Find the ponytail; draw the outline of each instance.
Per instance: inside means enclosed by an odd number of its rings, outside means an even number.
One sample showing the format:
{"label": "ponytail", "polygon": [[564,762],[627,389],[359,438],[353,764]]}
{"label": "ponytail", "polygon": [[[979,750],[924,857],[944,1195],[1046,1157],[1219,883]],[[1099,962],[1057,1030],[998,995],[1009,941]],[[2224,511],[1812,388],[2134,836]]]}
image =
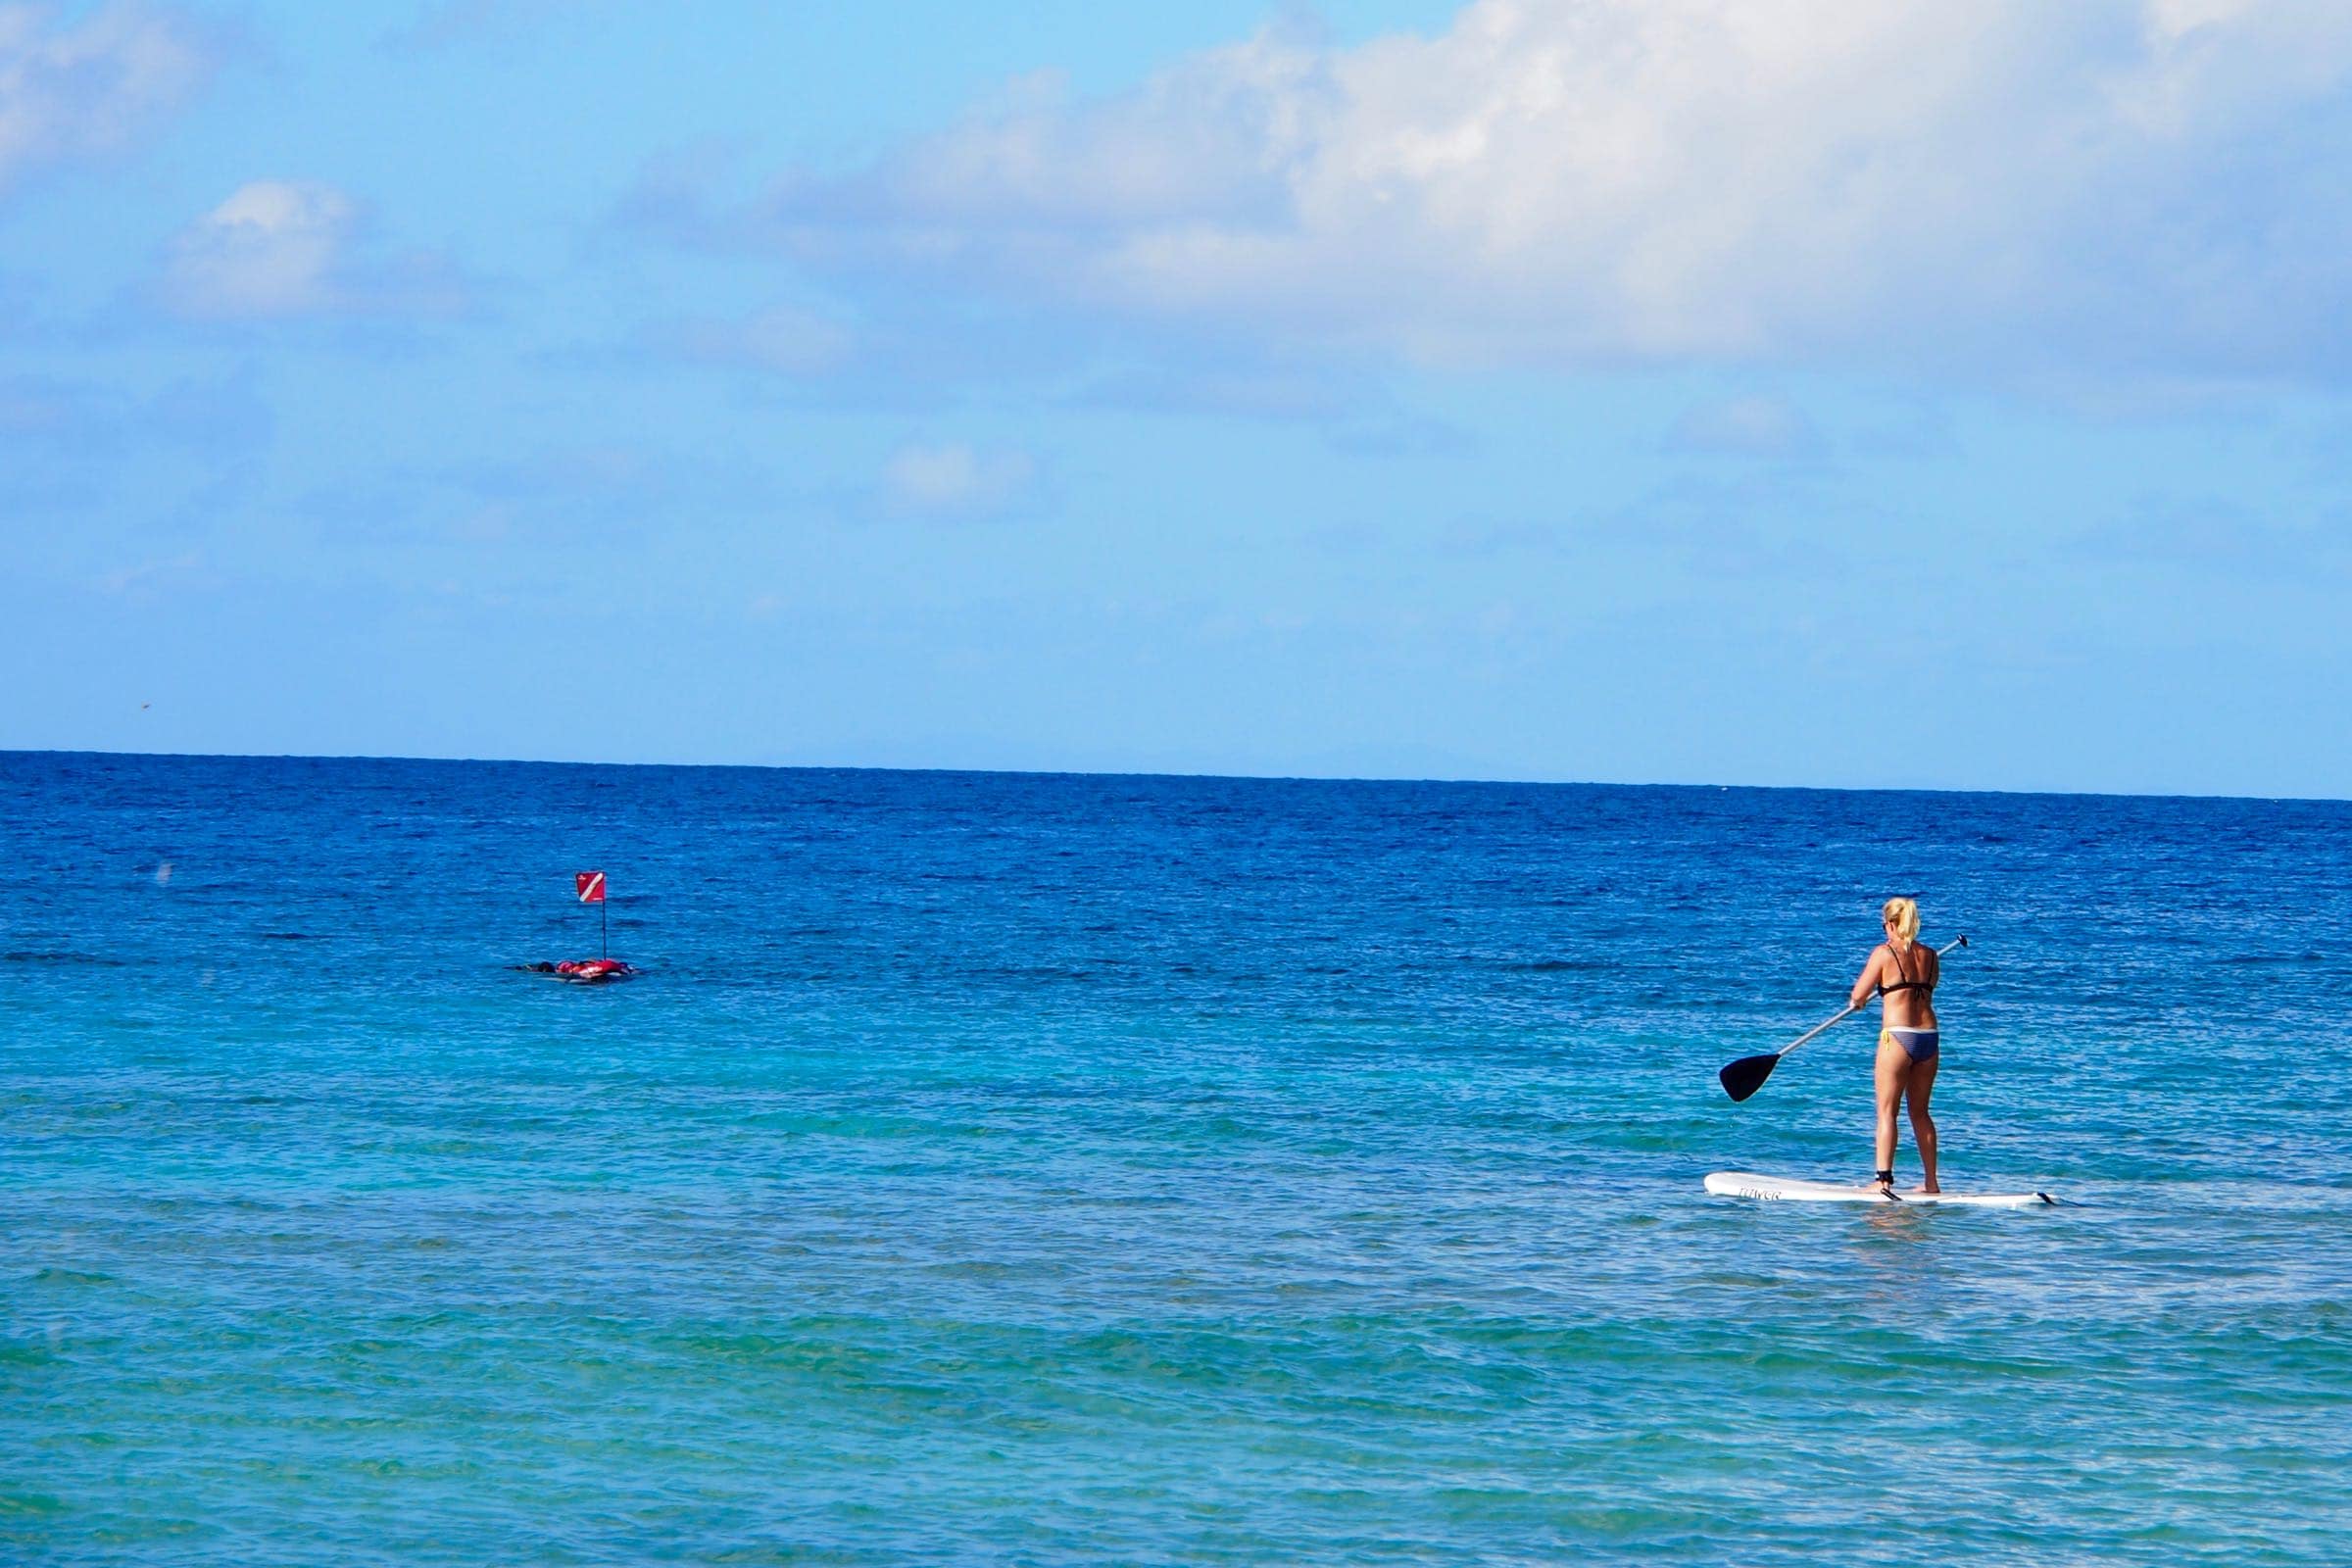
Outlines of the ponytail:
{"label": "ponytail", "polygon": [[1883,906],[1883,923],[1899,939],[1906,943],[1916,940],[1920,927],[1920,918],[1916,900],[1899,896],[1887,900]]}

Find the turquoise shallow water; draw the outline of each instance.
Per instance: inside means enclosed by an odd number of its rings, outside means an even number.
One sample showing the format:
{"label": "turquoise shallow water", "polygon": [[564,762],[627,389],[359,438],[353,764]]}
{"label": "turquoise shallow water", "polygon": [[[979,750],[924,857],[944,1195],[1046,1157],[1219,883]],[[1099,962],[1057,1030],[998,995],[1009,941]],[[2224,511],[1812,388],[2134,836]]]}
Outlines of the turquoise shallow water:
{"label": "turquoise shallow water", "polygon": [[[2336,1562],[2352,1522],[2352,1164],[2344,1017],[2352,808],[2329,804],[1,756],[0,1559],[42,1563],[1170,1562]],[[1733,1107],[1712,1078],[1727,1057],[1779,1045],[1838,1005],[1888,890],[1921,895],[1932,938],[1973,937],[1948,963],[1939,1107],[1951,1186],[2048,1186],[2070,1201],[2047,1213],[1805,1208],[1705,1199],[1709,1168],[1852,1176],[1867,1167],[1869,1029],[1846,1025]],[[611,872],[614,949],[651,971],[625,987],[574,990],[502,967],[594,950],[568,872]]]}

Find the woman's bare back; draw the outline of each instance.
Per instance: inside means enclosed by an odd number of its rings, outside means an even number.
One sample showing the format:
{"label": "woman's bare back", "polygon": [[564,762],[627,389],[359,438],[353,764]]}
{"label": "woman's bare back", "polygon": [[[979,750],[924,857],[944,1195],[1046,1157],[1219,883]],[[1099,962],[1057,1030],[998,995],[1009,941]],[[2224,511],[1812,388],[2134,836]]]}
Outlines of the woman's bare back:
{"label": "woman's bare back", "polygon": [[1932,993],[1939,977],[1939,958],[1933,949],[1915,941],[1899,949],[1893,942],[1882,944],[1873,952],[1871,980],[1880,993],[1883,1004],[1882,1027],[1889,1029],[1938,1029]]}

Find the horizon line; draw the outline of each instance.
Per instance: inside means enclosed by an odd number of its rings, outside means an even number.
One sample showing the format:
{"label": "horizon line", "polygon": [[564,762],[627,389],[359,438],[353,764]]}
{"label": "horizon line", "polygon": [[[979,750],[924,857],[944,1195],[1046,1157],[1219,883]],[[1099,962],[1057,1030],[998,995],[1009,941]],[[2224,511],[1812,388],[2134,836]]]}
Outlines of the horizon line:
{"label": "horizon line", "polygon": [[411,763],[582,768],[710,769],[978,775],[1016,778],[1120,778],[1279,783],[1364,784],[1444,784],[1510,788],[1731,791],[1847,794],[2034,797],[2153,801],[2234,801],[2276,804],[2347,805],[2352,797],[2176,792],[2156,793],[2102,790],[1739,783],[1722,781],[1490,778],[1454,775],[1257,773],[1204,770],[1031,768],[803,762],[694,762],[478,757],[443,757],[363,753],[345,754],[119,751],[85,748],[0,747],[0,757],[77,757],[197,760]]}

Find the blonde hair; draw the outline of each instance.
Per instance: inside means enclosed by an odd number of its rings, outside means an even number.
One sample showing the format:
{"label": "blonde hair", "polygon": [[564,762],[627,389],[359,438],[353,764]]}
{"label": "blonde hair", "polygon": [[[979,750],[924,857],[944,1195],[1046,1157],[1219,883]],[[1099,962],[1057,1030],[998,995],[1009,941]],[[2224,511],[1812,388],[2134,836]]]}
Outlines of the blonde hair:
{"label": "blonde hair", "polygon": [[1899,896],[1887,900],[1883,906],[1883,922],[1898,938],[1906,942],[1916,940],[1920,927],[1920,918],[1916,900]]}

